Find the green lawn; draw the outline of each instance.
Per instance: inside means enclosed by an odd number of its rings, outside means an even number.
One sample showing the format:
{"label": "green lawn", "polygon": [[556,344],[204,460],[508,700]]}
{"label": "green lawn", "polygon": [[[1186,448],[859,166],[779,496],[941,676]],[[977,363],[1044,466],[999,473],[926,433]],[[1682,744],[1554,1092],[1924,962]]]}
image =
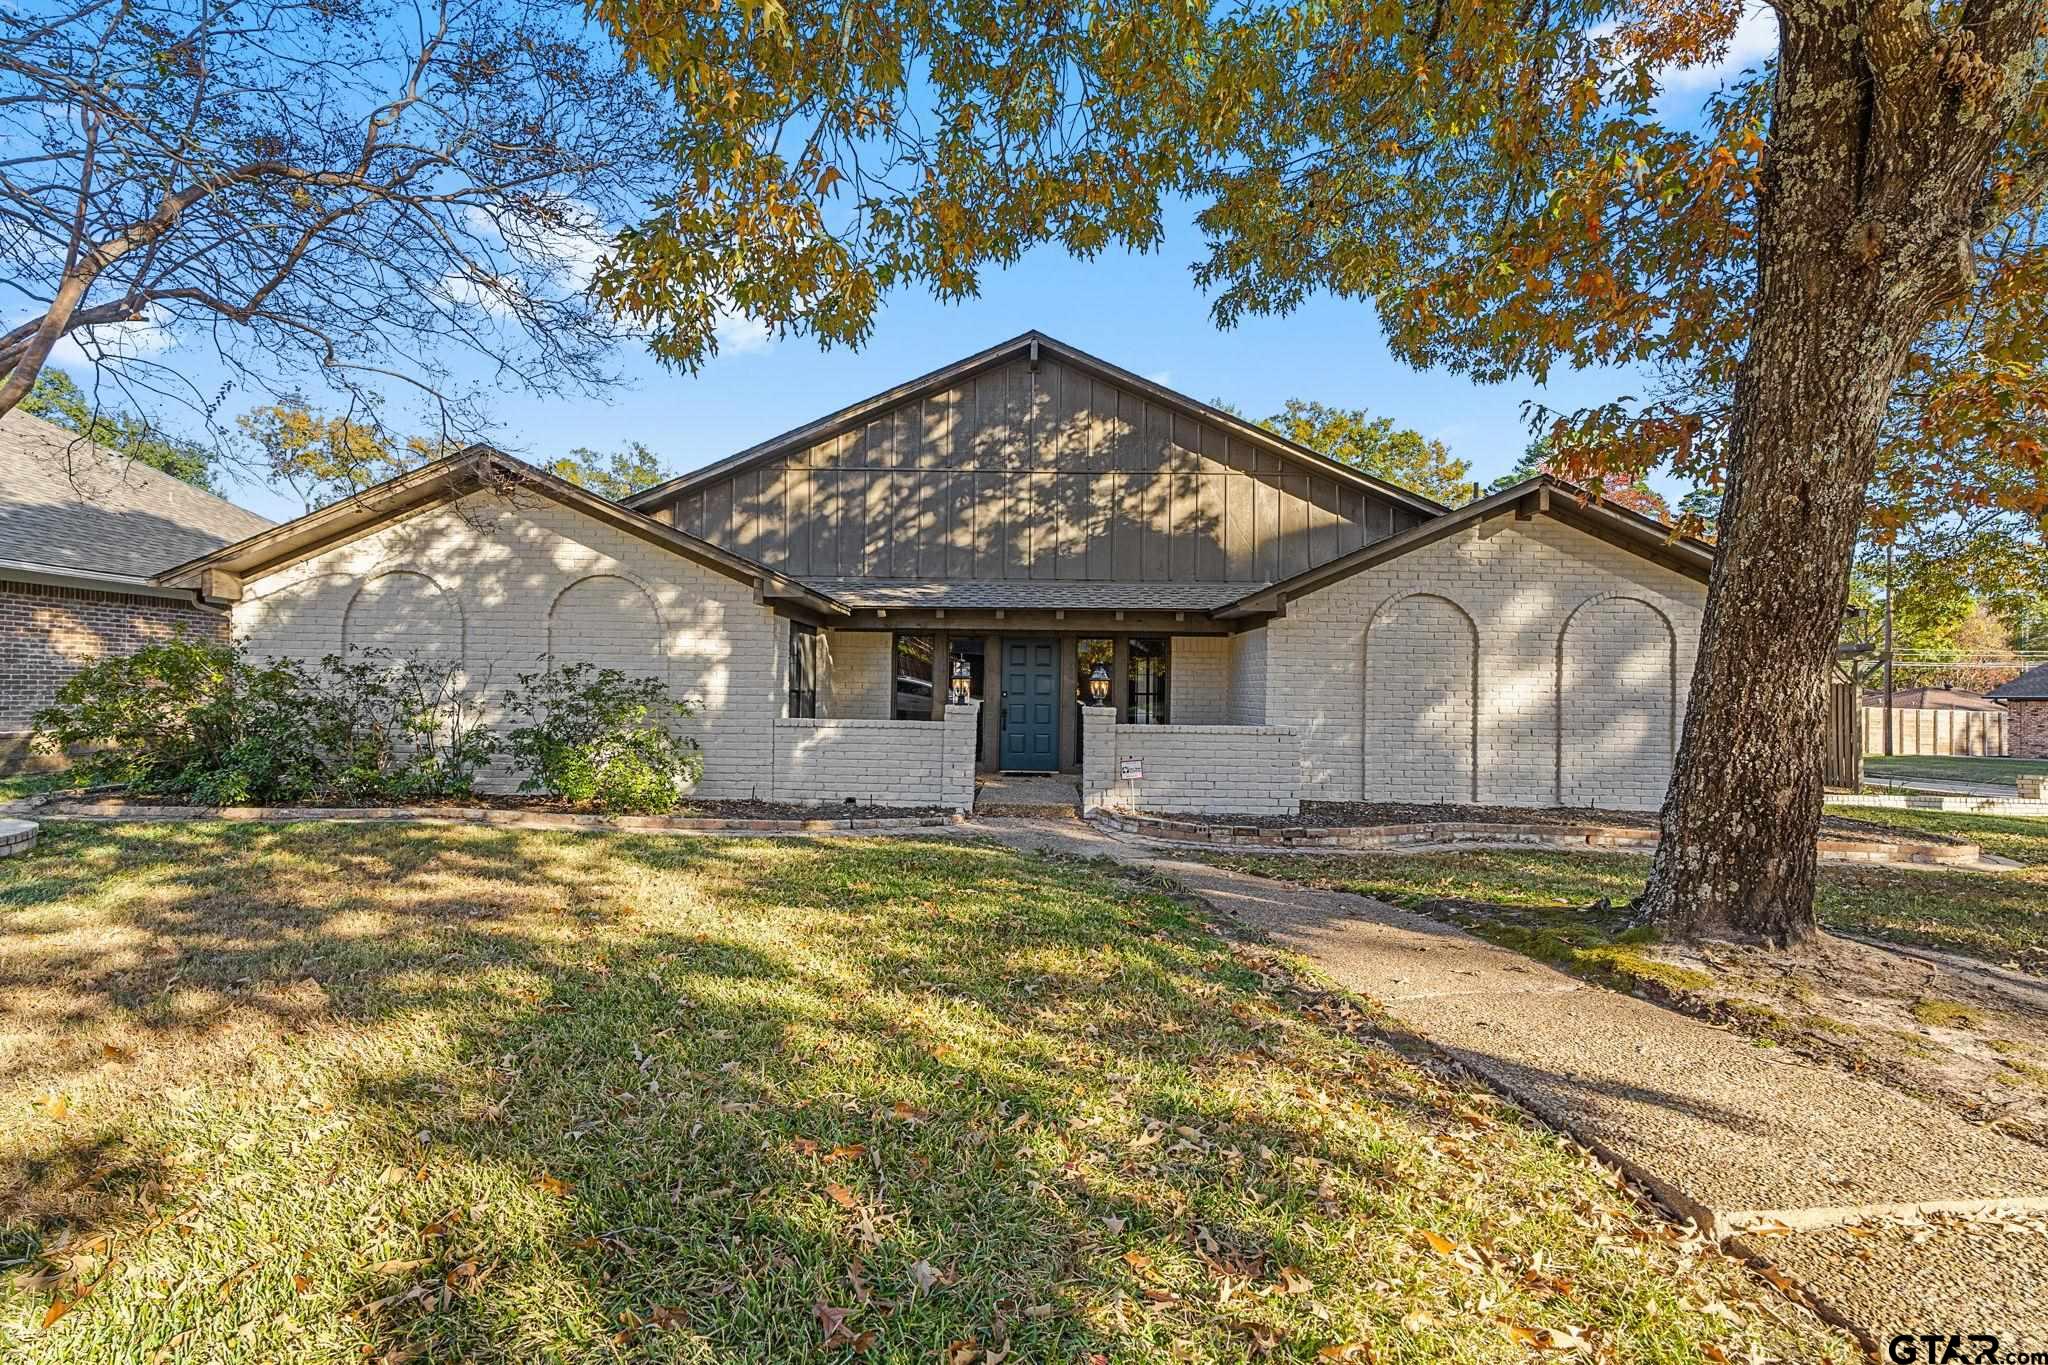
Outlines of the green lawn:
{"label": "green lawn", "polygon": [[[1826,927],[1898,942],[1932,946],[2048,972],[2048,820],[1861,808],[1843,813],[1906,830],[1938,831],[1969,839],[1991,853],[2025,865],[2002,873],[1907,867],[1836,865],[1822,867],[1817,912]],[[1582,906],[1602,897],[1620,905],[1641,892],[1650,864],[1646,856],[1522,850],[1477,850],[1457,853],[1360,855],[1341,858],[1226,856],[1217,860],[1269,876],[1347,889],[1402,905],[1447,899],[1529,908]],[[1541,944],[1537,955],[1555,958],[1560,949]]]}
{"label": "green lawn", "polygon": [[1865,780],[1872,785],[1909,784],[1915,781],[1963,782],[1996,785],[2013,791],[2017,777],[2048,775],[2048,760],[2034,760],[1937,756],[1876,756],[1866,756],[1864,762]]}
{"label": "green lawn", "polygon": [[67,789],[78,784],[80,779],[76,769],[53,772],[0,776],[0,802],[48,792]]}
{"label": "green lawn", "polygon": [[1537,1353],[1635,1361],[1849,1358],[1845,1346],[1731,1263],[1676,1235],[1560,1139],[1332,1024],[1365,1018],[1103,865],[1051,862],[957,841],[726,841],[402,826],[53,826],[34,855],[0,865],[0,1359],[32,1361],[191,1360],[1112,1361],[1524,1361]]}

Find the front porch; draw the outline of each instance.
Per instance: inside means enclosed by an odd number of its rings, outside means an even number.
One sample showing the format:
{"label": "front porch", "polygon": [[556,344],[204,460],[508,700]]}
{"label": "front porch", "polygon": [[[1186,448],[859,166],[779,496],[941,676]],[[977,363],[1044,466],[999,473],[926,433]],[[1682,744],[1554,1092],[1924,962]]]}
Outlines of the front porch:
{"label": "front porch", "polygon": [[1253,688],[1234,689],[1233,680],[1244,671],[1244,638],[1206,620],[1177,621],[1180,633],[1129,628],[1108,611],[1087,630],[1061,618],[1058,630],[1030,629],[995,611],[991,620],[926,628],[926,622],[818,631],[817,714],[856,719],[942,720],[948,700],[983,700],[975,768],[982,774],[1058,773],[1079,776],[1086,757],[1083,708],[1106,706],[1123,725],[1195,725],[1256,724],[1263,720],[1263,695]]}

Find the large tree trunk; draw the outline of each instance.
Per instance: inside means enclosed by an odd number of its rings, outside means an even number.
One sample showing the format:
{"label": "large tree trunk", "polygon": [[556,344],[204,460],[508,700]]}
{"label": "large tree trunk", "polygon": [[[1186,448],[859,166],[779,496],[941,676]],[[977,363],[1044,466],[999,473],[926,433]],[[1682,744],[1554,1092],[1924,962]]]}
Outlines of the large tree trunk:
{"label": "large tree trunk", "polygon": [[[1759,194],[1757,314],[1735,395],[1727,494],[1676,772],[1661,815],[1661,841],[1642,906],[1654,921],[1686,935],[1728,934],[1785,944],[1812,935],[1825,692],[1882,414],[1912,344],[1939,310],[1964,290],[1982,188],[2011,92],[1957,88],[1943,48],[1977,50],[1977,33],[1937,41],[1921,10],[1876,4],[1780,5],[1781,45],[1765,179]],[[1994,22],[2016,24],[2025,16],[2001,11]]]}

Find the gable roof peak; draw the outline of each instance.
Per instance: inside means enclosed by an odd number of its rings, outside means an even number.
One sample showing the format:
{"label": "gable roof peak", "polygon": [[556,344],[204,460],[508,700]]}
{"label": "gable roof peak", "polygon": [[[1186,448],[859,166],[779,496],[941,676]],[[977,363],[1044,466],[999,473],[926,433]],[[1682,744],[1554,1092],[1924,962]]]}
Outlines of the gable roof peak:
{"label": "gable roof peak", "polygon": [[832,434],[874,419],[878,414],[950,388],[1025,353],[1051,354],[1052,358],[1249,441],[1315,473],[1373,493],[1431,518],[1448,512],[1448,507],[1420,494],[1333,459],[1232,413],[1156,382],[1033,328],[992,346],[711,463],[626,498],[626,505],[642,509],[679,493],[808,446]]}

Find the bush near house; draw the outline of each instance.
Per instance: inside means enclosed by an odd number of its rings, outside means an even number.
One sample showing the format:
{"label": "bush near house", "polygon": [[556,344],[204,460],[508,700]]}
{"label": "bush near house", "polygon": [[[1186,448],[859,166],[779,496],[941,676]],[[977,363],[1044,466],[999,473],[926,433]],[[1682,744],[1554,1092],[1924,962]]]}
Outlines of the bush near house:
{"label": "bush near house", "polygon": [[411,800],[467,796],[483,768],[503,753],[527,776],[521,787],[623,813],[673,810],[702,770],[696,743],[670,734],[666,722],[692,713],[657,680],[579,665],[525,676],[504,701],[509,714],[531,721],[502,739],[483,727],[481,689],[468,687],[459,666],[373,648],[324,657],[316,668],[291,659],[254,663],[237,647],[183,636],[94,664],[70,678],[35,720],[36,744],[46,747],[91,746],[81,766],[89,781],[122,783],[137,792],[216,804],[299,802],[310,798]]}
{"label": "bush near house", "polygon": [[619,670],[578,663],[536,674],[521,674],[518,689],[507,697],[507,714],[528,722],[509,730],[505,747],[527,776],[519,789],[549,794],[609,811],[663,813],[675,809],[701,776],[702,756],[696,741],[674,735],[667,722],[688,717],[696,709],[687,701],[674,699],[659,679],[630,677]]}

